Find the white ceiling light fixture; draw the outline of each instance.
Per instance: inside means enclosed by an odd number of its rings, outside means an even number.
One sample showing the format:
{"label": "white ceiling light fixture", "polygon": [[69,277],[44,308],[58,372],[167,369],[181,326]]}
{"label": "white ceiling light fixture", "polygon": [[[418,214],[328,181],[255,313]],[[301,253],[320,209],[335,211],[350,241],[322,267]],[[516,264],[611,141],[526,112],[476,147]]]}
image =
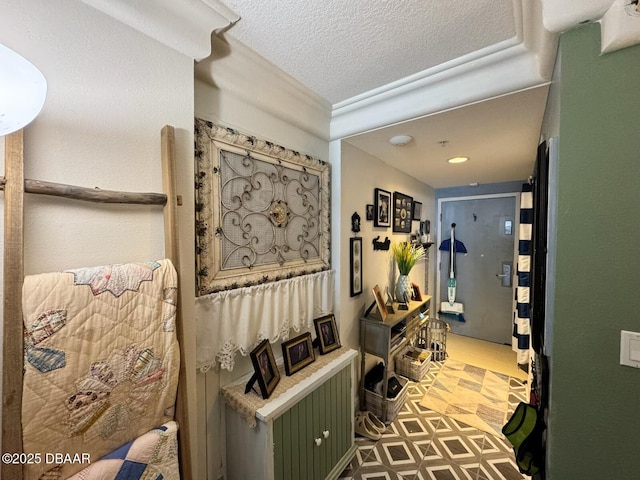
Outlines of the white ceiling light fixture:
{"label": "white ceiling light fixture", "polygon": [[388,139],[389,143],[395,146],[403,146],[407,144],[413,140],[413,137],[409,135],[397,135],[390,138]]}
{"label": "white ceiling light fixture", "polygon": [[447,162],[453,164],[463,163],[469,160],[469,157],[463,156],[456,156],[458,157],[453,157],[448,159]]}
{"label": "white ceiling light fixture", "polygon": [[7,135],[23,128],[35,119],[42,109],[46,97],[47,87],[46,80],[43,75],[34,65],[12,50],[0,43],[0,135]]}

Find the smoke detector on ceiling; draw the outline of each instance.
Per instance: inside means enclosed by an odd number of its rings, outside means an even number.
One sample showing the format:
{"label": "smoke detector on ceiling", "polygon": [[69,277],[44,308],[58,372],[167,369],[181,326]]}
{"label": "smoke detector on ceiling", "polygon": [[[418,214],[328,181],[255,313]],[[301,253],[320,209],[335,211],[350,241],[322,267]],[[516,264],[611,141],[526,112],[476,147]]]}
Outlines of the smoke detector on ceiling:
{"label": "smoke detector on ceiling", "polygon": [[403,146],[407,144],[413,140],[413,137],[409,135],[397,135],[390,138],[388,139],[389,143],[395,146]]}

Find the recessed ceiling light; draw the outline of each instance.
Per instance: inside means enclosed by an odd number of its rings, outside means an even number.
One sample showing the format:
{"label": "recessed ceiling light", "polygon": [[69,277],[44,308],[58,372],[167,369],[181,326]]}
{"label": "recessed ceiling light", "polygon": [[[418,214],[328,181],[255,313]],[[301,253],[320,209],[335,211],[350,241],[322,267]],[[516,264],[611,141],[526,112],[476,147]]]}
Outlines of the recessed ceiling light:
{"label": "recessed ceiling light", "polygon": [[413,138],[412,136],[406,135],[398,135],[390,138],[388,139],[389,143],[395,146],[403,146],[409,143]]}
{"label": "recessed ceiling light", "polygon": [[448,162],[453,164],[456,163],[461,163],[465,162],[469,160],[469,157],[463,156],[457,156],[459,157],[454,157],[447,160]]}

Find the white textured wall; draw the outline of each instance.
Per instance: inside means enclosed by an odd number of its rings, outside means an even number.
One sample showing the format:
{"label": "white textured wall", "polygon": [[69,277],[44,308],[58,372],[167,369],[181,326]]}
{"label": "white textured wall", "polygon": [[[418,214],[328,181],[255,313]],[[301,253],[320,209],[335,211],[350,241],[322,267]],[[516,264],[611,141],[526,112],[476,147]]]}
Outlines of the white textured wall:
{"label": "white textured wall", "polygon": [[[429,219],[434,225],[435,205],[435,193],[433,188],[392,167],[344,141],[342,141],[342,181],[340,199],[340,210],[343,233],[340,239],[341,250],[340,265],[341,290],[340,333],[342,342],[354,348],[359,348],[359,319],[373,299],[372,289],[377,283],[383,292],[388,284],[392,290],[398,273],[391,258],[391,251],[373,251],[372,240],[379,235],[383,242],[387,236],[394,242],[408,241],[411,235],[402,233],[393,233],[392,228],[374,227],[373,221],[366,221],[365,204],[374,204],[374,189],[379,188],[389,191],[392,195],[395,191],[411,196],[417,201],[422,202],[422,219]],[[349,237],[354,236],[351,230],[350,218],[357,211],[361,218],[361,230],[359,234],[363,239],[363,293],[353,298],[349,296]],[[433,245],[430,249],[429,274],[429,291],[425,289],[425,261],[418,262],[410,273],[410,279],[421,287],[422,292],[433,295],[435,285],[434,280],[435,255]],[[412,223],[412,232],[420,228],[417,221]],[[373,362],[373,358],[367,358],[368,365]]]}
{"label": "white textured wall", "polygon": [[[330,114],[330,105],[317,97],[285,74],[242,45],[219,38],[214,38],[212,55],[196,65],[195,98],[195,116],[214,122],[330,162],[328,135]],[[199,432],[198,457],[207,459],[206,464],[200,463],[195,474],[196,478],[216,480],[225,474],[225,434],[222,399],[219,395],[220,386],[231,382],[252,371],[251,361],[238,354],[233,372],[211,370],[207,374],[197,373],[198,397],[198,424],[206,427],[206,432]],[[339,173],[332,164],[332,188],[339,184]],[[332,223],[339,212],[336,206],[337,200],[333,200]],[[332,242],[336,242],[339,232],[332,228]]]}
{"label": "white textured wall", "polygon": [[[193,169],[193,63],[191,59],[145,36],[76,0],[41,1],[33,0],[3,0],[0,18],[0,42],[24,56],[41,70],[48,82],[48,96],[42,113],[25,131],[25,174],[28,178],[107,189],[162,192],[160,130],[166,123],[176,127],[179,193],[185,198],[185,206],[179,209],[181,231],[182,297],[188,335],[186,345],[191,383],[195,384],[195,339],[193,324]],[[32,274],[83,266],[150,260],[164,257],[163,221],[161,207],[97,205],[51,197],[27,195],[25,205],[25,274]],[[195,413],[195,394],[190,409]]]}
{"label": "white textured wall", "polygon": [[[330,106],[316,98],[254,53],[232,40],[214,39],[212,56],[196,66],[195,101],[196,115],[331,162],[332,204],[332,265],[336,272],[335,314],[340,326],[341,342],[347,347],[359,349],[359,321],[365,302],[373,299],[370,290],[374,284],[386,285],[390,272],[387,252],[373,252],[371,241],[377,233],[387,234],[394,240],[408,240],[408,235],[392,234],[391,230],[373,229],[372,222],[365,222],[365,204],[373,202],[373,188],[378,187],[411,195],[423,203],[423,217],[432,219],[435,208],[433,189],[428,186],[349,145],[339,141],[329,142]],[[224,474],[225,437],[222,399],[218,394],[220,386],[230,382],[251,371],[249,359],[237,357],[234,372],[210,370],[207,374],[198,374],[198,424],[207,425],[207,433],[199,437],[199,457],[207,456],[207,466],[199,465],[198,478],[217,479]],[[350,217],[356,209],[362,218],[364,286],[365,294],[354,298],[349,297],[349,257]],[[424,286],[424,263],[415,268],[410,278]]]}

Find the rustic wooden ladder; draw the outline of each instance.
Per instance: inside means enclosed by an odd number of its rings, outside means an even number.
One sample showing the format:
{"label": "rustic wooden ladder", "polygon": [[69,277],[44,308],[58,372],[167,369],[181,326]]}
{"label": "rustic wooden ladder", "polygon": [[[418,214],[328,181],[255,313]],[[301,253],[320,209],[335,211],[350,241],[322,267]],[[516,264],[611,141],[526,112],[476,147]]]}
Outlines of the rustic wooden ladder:
{"label": "rustic wooden ladder", "polygon": [[[22,290],[24,275],[24,193],[30,193],[56,196],[97,203],[116,203],[164,206],[165,255],[180,274],[178,242],[177,209],[180,199],[177,193],[175,175],[175,132],[173,126],[164,126],[161,132],[163,193],[145,193],[125,192],[79,187],[24,178],[24,131],[20,130],[5,137],[5,177],[0,177],[0,188],[5,192],[4,215],[4,287],[3,330],[2,453],[23,452],[21,411],[22,407],[23,343]],[[192,480],[192,474],[189,421],[186,382],[186,367],[183,348],[181,348],[179,378],[176,405],[176,420],[179,425],[179,450],[181,479]],[[0,478],[23,480],[22,465],[1,464],[0,469]],[[184,332],[180,305],[178,305],[177,318],[177,341],[183,346]]]}

